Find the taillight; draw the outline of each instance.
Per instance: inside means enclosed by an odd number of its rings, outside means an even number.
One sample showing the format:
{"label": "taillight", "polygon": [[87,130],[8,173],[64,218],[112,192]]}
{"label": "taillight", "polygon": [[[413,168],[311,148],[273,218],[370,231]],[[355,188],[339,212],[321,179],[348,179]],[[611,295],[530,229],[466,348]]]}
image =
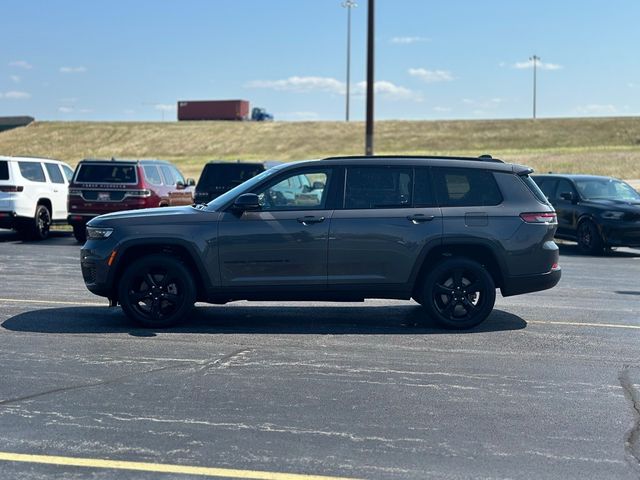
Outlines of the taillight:
{"label": "taillight", "polygon": [[81,196],[82,194],[82,193],[81,189],[69,189],[68,191],[68,195],[73,196]]}
{"label": "taillight", "polygon": [[556,213],[548,212],[540,212],[536,213],[521,213],[520,217],[523,221],[527,223],[542,224],[557,224],[557,217]]}
{"label": "taillight", "polygon": [[151,191],[147,189],[143,189],[141,190],[129,190],[125,192],[125,197],[140,197],[145,198],[151,196]]}
{"label": "taillight", "polygon": [[25,188],[22,186],[0,186],[0,192],[13,193],[18,192],[22,192]]}

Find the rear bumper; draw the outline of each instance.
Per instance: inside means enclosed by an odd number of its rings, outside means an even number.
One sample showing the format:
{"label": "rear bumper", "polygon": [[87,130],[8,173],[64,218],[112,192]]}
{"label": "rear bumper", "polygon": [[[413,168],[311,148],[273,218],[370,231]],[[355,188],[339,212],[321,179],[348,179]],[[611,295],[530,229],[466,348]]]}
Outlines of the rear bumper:
{"label": "rear bumper", "polygon": [[0,228],[5,229],[11,229],[15,228],[18,222],[18,218],[16,212],[12,211],[0,211]]}
{"label": "rear bumper", "polygon": [[505,297],[544,290],[549,289],[557,285],[561,277],[561,269],[557,268],[549,272],[541,274],[521,276],[516,276],[506,277],[501,288],[502,297]]}

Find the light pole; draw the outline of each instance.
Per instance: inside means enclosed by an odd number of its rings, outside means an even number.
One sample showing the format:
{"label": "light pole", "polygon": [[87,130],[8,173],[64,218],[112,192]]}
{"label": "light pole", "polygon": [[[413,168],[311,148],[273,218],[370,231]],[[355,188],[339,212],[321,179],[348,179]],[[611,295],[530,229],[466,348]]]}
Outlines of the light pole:
{"label": "light pole", "polygon": [[368,0],[368,14],[367,53],[367,68],[366,111],[365,155],[369,156],[374,154],[374,56],[374,24],[374,0]]}
{"label": "light pole", "polygon": [[347,8],[347,55],[346,78],[346,122],[349,122],[350,104],[350,61],[351,39],[351,9],[358,6],[353,0],[346,0],[342,3],[342,7]]}
{"label": "light pole", "polygon": [[541,60],[538,56],[534,54],[534,55],[528,59],[533,62],[533,119],[536,120],[536,105],[537,85],[537,62]]}

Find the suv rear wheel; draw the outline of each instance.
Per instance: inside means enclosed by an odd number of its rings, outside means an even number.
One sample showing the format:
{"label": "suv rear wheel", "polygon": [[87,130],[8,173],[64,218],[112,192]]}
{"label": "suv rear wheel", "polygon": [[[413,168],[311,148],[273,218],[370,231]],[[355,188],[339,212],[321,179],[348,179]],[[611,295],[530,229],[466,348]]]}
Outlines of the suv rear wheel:
{"label": "suv rear wheel", "polygon": [[483,266],[472,260],[461,258],[450,258],[443,261],[430,271],[425,280],[419,301],[427,311],[430,317],[446,328],[457,329],[469,329],[483,322],[492,311],[496,299],[495,284],[491,276]]}
{"label": "suv rear wheel", "polygon": [[118,299],[124,312],[129,318],[142,325],[149,328],[164,328],[174,325],[187,316],[193,307],[196,297],[196,288],[189,270],[178,260],[174,258],[160,255],[149,255],[135,262],[126,269],[120,280],[118,290]]}
{"label": "suv rear wheel", "polygon": [[48,237],[52,221],[51,220],[51,214],[46,205],[39,204],[36,209],[34,218],[27,227],[26,233],[29,238],[35,240],[44,240]]}
{"label": "suv rear wheel", "polygon": [[73,234],[78,243],[85,243],[86,241],[86,226],[83,224],[74,224],[73,227]]}

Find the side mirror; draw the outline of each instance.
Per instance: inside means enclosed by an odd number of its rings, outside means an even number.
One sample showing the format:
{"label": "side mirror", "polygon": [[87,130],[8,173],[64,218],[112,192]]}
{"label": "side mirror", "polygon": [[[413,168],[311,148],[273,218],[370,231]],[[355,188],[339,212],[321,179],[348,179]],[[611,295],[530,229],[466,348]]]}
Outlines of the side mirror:
{"label": "side mirror", "polygon": [[245,193],[236,198],[233,205],[234,208],[239,211],[256,211],[261,209],[261,206],[259,202],[259,196],[253,193]]}
{"label": "side mirror", "polygon": [[190,186],[195,186],[196,184],[195,180],[192,178],[187,178],[187,186],[192,187]]}
{"label": "side mirror", "polygon": [[314,181],[312,186],[312,190],[320,190],[324,188],[325,186],[325,184],[323,182],[319,181]]}
{"label": "side mirror", "polygon": [[176,184],[176,188],[177,190],[181,190],[185,189],[186,186],[185,185],[182,181],[177,181]]}
{"label": "side mirror", "polygon": [[573,203],[575,203],[577,200],[576,196],[574,192],[564,192],[560,193],[560,198],[564,200],[569,201]]}

